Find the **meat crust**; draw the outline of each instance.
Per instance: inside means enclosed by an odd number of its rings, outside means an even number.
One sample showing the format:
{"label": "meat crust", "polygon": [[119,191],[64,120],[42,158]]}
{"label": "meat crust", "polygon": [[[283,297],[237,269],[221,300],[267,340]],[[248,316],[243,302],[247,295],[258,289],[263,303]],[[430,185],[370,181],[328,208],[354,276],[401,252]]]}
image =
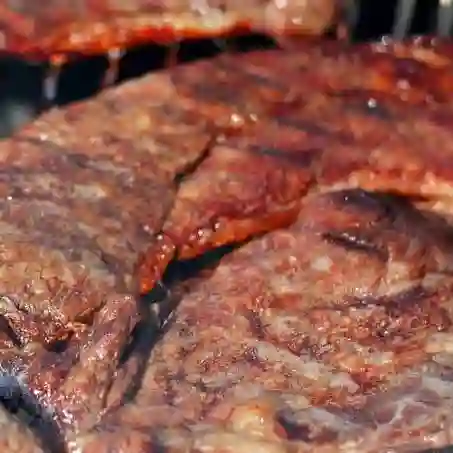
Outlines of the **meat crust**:
{"label": "meat crust", "polygon": [[[210,137],[203,121],[188,116],[184,106],[172,103],[170,113],[166,106],[170,99],[132,85],[104,93],[92,101],[49,113],[49,119],[56,116],[60,125],[51,136],[43,132],[34,136],[19,135],[0,144],[0,317],[1,321],[0,356],[0,374],[25,389],[40,409],[65,436],[66,430],[77,431],[93,425],[109,407],[118,405],[139,371],[139,356],[133,352],[126,354],[133,339],[131,335],[140,319],[133,275],[138,254],[161,228],[166,214],[171,206],[179,174],[203,153]],[[181,136],[192,138],[188,147],[181,144]],[[160,327],[157,319],[153,329]]]}
{"label": "meat crust", "polygon": [[283,6],[274,0],[255,0],[244,2],[233,0],[211,0],[201,4],[194,0],[174,0],[170,1],[142,0],[127,1],[123,0],[50,0],[38,5],[31,0],[14,0],[0,6],[0,35],[2,39],[2,51],[18,54],[28,58],[47,58],[58,56],[100,54],[110,51],[117,51],[139,44],[150,42],[165,44],[187,38],[212,37],[253,30],[270,34],[322,34],[335,20],[340,2],[333,0],[291,0]]}
{"label": "meat crust", "polygon": [[453,336],[450,275],[443,272],[443,262],[451,257],[452,236],[447,237],[434,216],[420,213],[409,201],[359,190],[349,190],[332,193],[309,195],[303,202],[298,220],[292,227],[273,232],[242,247],[223,260],[212,275],[183,296],[168,332],[152,352],[140,389],[134,401],[107,417],[93,432],[76,440],[83,453],[112,451],[138,453],[151,451],[188,452],[333,452],[344,451],[374,453],[385,451],[404,452],[444,446],[451,437],[452,388],[450,346]]}
{"label": "meat crust", "polygon": [[[173,80],[179,94],[197,104],[199,113],[214,119],[224,131],[198,169],[182,181],[174,206],[154,244],[144,258],[141,268],[141,290],[150,291],[173,257],[191,258],[213,247],[242,240],[293,222],[298,211],[298,203],[307,191],[327,191],[360,187],[368,190],[397,192],[402,195],[440,201],[452,194],[452,174],[448,156],[452,155],[450,119],[451,115],[452,47],[442,42],[416,40],[407,43],[353,47],[331,42],[301,44],[295,52],[258,52],[239,57],[224,56],[214,61],[174,70]],[[213,76],[207,81],[202,75],[208,72]],[[232,127],[232,119],[240,126]]]}

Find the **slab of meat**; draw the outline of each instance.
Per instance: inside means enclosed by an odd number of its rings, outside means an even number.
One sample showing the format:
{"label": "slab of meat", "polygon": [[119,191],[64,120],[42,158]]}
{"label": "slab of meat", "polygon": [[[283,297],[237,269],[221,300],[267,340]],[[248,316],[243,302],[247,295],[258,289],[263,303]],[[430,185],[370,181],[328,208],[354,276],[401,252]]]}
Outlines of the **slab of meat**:
{"label": "slab of meat", "polygon": [[[368,422],[354,419],[356,412],[384,419],[389,412],[375,414],[365,392],[398,387],[387,367],[394,360],[396,378],[406,390],[406,371],[421,375],[417,343],[405,344],[409,329],[426,336],[438,328],[449,332],[448,279],[438,277],[451,271],[451,233],[441,220],[417,211],[408,201],[384,200],[371,194],[329,195],[333,191],[362,188],[409,197],[422,209],[444,212],[451,197],[451,46],[417,41],[398,45],[350,47],[310,42],[291,52],[260,52],[241,57],[226,56],[153,74],[102,94],[94,100],[47,113],[0,146],[3,237],[2,311],[5,322],[2,366],[33,394],[62,432],[69,450],[90,452],[99,447],[142,453],[162,444],[170,451],[235,451],[236,427],[222,428],[232,406],[248,407],[216,382],[257,381],[256,405],[275,413],[277,436],[270,444],[255,439],[252,416],[248,451],[279,451],[296,443],[327,435],[327,452],[339,442],[352,442]],[[131,331],[138,318],[136,302],[126,295],[135,289],[132,277],[137,254],[151,244],[138,271],[142,293],[154,288],[172,259],[192,258],[226,244],[238,243],[281,227],[282,231],[257,240],[223,263],[213,278],[185,297],[176,316],[176,322],[150,360],[144,383],[134,403],[119,410],[130,382],[136,380],[142,353],[131,345]],[[285,312],[266,311],[272,294],[288,290],[291,296],[276,304],[278,310],[302,310],[301,319],[319,327],[284,325]],[[299,393],[312,405],[305,425],[280,402]],[[357,318],[364,319],[365,339],[352,337],[351,342],[341,341]],[[249,346],[260,339],[295,350],[280,352],[265,344],[255,359]],[[335,424],[315,434],[312,416]],[[297,366],[312,369],[312,380],[304,381]],[[335,385],[317,377],[326,370],[335,376]],[[325,412],[330,396],[340,412]],[[412,436],[419,418],[407,415]],[[183,324],[189,326],[184,341],[179,331]],[[324,253],[330,260],[310,263]],[[425,396],[425,383],[413,387]],[[194,349],[181,352],[182,344],[192,345]],[[348,422],[357,431],[343,432]],[[287,360],[289,371],[276,363]],[[376,446],[364,435],[371,452]],[[249,429],[239,413],[239,425]],[[294,265],[283,260],[295,255]],[[221,390],[213,396],[209,385]]]}
{"label": "slab of meat", "polygon": [[[154,84],[138,83],[105,92],[94,100],[67,108],[55,136],[41,134],[35,137],[17,136],[0,144],[0,375],[24,389],[63,435],[65,426],[72,430],[93,424],[105,408],[119,404],[139,369],[139,356],[125,353],[132,340],[131,334],[140,318],[139,307],[135,299],[134,268],[138,255],[160,229],[172,202],[179,175],[203,153],[210,139],[204,120],[193,117],[178,100],[160,95]],[[89,118],[84,129],[77,127],[78,118]]]}
{"label": "slab of meat", "polygon": [[[215,119],[224,128],[231,128],[232,118],[240,125],[235,131],[227,133],[212,147],[208,156],[198,169],[182,181],[174,207],[142,266],[142,292],[150,290],[173,257],[189,258],[226,243],[239,242],[257,234],[292,223],[298,211],[298,203],[307,191],[360,187],[371,190],[388,191],[440,201],[451,196],[453,185],[450,161],[453,157],[451,91],[453,84],[452,47],[444,43],[414,41],[397,45],[346,47],[341,43],[305,44],[294,52],[258,52],[239,57],[222,56],[218,60],[174,70],[173,80],[179,93],[198,106],[199,113]],[[208,81],[203,76],[206,72],[212,75]]]}
{"label": "slab of meat", "polygon": [[134,45],[150,42],[166,43],[192,37],[216,37],[236,32],[252,30],[271,34],[296,33],[321,34],[331,25],[335,17],[338,0],[291,0],[283,3],[273,0],[211,0],[205,1],[185,0],[50,0],[39,4],[31,0],[7,0],[0,8],[0,51],[18,54],[30,58],[49,58],[53,56],[76,54],[95,54],[121,50]]}
{"label": "slab of meat", "polygon": [[134,401],[108,416],[90,433],[73,439],[78,451],[88,453],[120,452],[137,453],[160,451],[175,453],[209,452],[238,453],[249,451],[264,453],[308,452],[415,452],[427,447],[440,447],[450,443],[452,434],[453,376],[451,371],[453,331],[452,276],[442,272],[444,259],[451,259],[453,232],[441,225],[435,216],[418,211],[408,200],[384,194],[375,194],[356,189],[308,196],[303,202],[298,220],[292,227],[273,232],[242,247],[223,260],[209,279],[202,281],[183,297],[167,333],[152,352],[140,389]]}

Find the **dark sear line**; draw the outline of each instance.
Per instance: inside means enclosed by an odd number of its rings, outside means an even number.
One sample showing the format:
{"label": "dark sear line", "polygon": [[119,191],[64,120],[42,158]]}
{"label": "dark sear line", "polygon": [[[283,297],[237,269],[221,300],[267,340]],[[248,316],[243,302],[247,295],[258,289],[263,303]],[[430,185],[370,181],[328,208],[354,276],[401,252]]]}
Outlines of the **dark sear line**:
{"label": "dark sear line", "polygon": [[325,233],[322,235],[325,240],[334,244],[347,248],[349,248],[367,253],[374,254],[384,261],[387,261],[388,257],[388,252],[373,242],[372,238],[368,238],[359,231],[342,231],[338,232],[333,232]]}

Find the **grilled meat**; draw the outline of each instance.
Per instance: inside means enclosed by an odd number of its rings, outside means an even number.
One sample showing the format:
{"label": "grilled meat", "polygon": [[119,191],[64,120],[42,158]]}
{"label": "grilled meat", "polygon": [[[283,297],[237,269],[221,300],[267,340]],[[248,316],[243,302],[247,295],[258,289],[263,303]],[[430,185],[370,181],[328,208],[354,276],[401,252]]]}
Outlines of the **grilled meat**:
{"label": "grilled meat", "polygon": [[[298,211],[298,204],[307,190],[328,190],[360,187],[375,191],[393,191],[404,195],[440,201],[449,196],[452,188],[451,174],[444,160],[453,153],[450,129],[452,72],[451,48],[444,43],[436,45],[431,42],[415,41],[411,43],[346,47],[341,43],[302,44],[297,52],[282,53],[274,51],[252,53],[240,57],[222,56],[214,63],[209,62],[176,70],[173,78],[178,92],[197,101],[199,113],[214,118],[227,130],[198,169],[182,181],[173,209],[166,221],[163,230],[142,262],[142,292],[150,291],[172,257],[191,258],[214,247],[233,242],[239,242],[260,233],[292,223]],[[240,130],[230,130],[232,117],[241,125]],[[208,71],[213,77],[206,82],[203,76]]]}
{"label": "grilled meat", "polygon": [[139,391],[134,401],[106,417],[96,429],[79,437],[74,441],[83,453],[116,451],[134,453],[157,451],[193,453],[207,451],[231,453],[254,451],[266,453],[351,451],[368,453],[419,451],[424,448],[444,446],[452,433],[451,415],[452,407],[451,343],[453,338],[451,292],[453,282],[450,275],[442,274],[443,262],[451,259],[452,239],[434,218],[417,210],[409,201],[389,195],[374,194],[360,190],[348,190],[324,194],[312,194],[305,198],[297,222],[289,228],[273,232],[242,247],[223,260],[211,277],[183,296],[166,336],[153,350]]}
{"label": "grilled meat", "polygon": [[[67,426],[72,430],[95,422],[105,408],[118,403],[137,370],[136,357],[124,358],[123,353],[131,341],[131,333],[139,318],[139,308],[134,298],[133,272],[138,254],[160,229],[177,186],[178,175],[202,154],[210,138],[203,121],[199,121],[180,104],[161,98],[152,83],[148,94],[141,83],[102,94],[96,100],[66,108],[64,120],[53,136],[17,136],[0,144],[0,230],[2,239],[0,247],[0,317],[2,321],[0,368],[2,375],[13,377],[29,390],[43,409],[63,430]],[[84,132],[77,126],[78,118],[88,118]]]}
{"label": "grilled meat", "polygon": [[[237,452],[336,451],[347,446],[370,453],[392,448],[400,452],[449,443],[450,379],[452,232],[449,211],[451,204],[451,44],[420,41],[349,47],[342,43],[306,41],[297,50],[252,53],[242,57],[227,55],[209,61],[173,68],[103,92],[93,100],[50,111],[0,145],[0,175],[2,244],[0,365],[3,375],[16,381],[32,395],[44,415],[55,424],[68,450],[86,453],[94,451],[196,453],[207,451]],[[223,260],[213,274],[183,288],[181,303],[148,360],[141,380],[144,353],[135,345],[136,325],[157,328],[131,295],[154,289],[172,260],[194,258],[221,245],[251,241]],[[138,393],[129,402],[125,400],[132,385],[138,385]],[[146,250],[137,268],[137,256]]]}
{"label": "grilled meat", "polygon": [[121,50],[134,45],[149,42],[166,43],[192,37],[216,37],[239,31],[254,30],[271,34],[293,33],[321,34],[334,20],[337,6],[335,0],[292,0],[282,5],[274,0],[253,0],[245,2],[233,0],[214,0],[199,2],[192,0],[175,0],[171,1],[141,0],[128,1],[120,0],[56,0],[38,4],[30,0],[12,0],[1,6],[2,40],[3,51],[14,53],[32,58],[48,58],[54,55],[97,54]]}

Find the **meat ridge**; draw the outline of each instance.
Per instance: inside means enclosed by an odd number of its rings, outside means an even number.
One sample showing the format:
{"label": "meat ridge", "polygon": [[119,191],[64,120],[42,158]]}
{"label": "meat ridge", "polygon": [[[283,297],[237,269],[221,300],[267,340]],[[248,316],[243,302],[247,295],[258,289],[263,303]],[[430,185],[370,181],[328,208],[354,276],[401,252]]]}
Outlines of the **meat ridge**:
{"label": "meat ridge", "polygon": [[437,241],[437,225],[428,219],[413,220],[421,215],[408,199],[356,190],[325,194],[313,193],[304,199],[297,221],[291,226],[252,240],[223,259],[212,275],[183,296],[167,333],[152,351],[141,387],[135,399],[114,413],[108,414],[96,429],[73,439],[83,452],[113,448],[134,453],[164,449],[174,452],[225,451],[232,453],[250,448],[265,452],[308,451],[334,452],[347,446],[353,451],[376,452],[386,448],[403,451],[409,444],[415,452],[423,448],[444,446],[448,443],[451,381],[449,345],[452,337],[451,278],[443,269],[435,255],[448,252],[445,244]]}
{"label": "meat ridge", "polygon": [[182,181],[174,206],[154,244],[145,253],[138,267],[141,291],[146,294],[161,277],[172,258],[190,259],[210,250],[229,243],[239,243],[255,235],[292,224],[300,210],[300,201],[311,186],[316,163],[321,155],[313,140],[304,146],[307,134],[281,128],[266,129],[258,125],[250,128],[249,136],[233,136],[221,141],[211,149],[209,155],[190,176]]}

